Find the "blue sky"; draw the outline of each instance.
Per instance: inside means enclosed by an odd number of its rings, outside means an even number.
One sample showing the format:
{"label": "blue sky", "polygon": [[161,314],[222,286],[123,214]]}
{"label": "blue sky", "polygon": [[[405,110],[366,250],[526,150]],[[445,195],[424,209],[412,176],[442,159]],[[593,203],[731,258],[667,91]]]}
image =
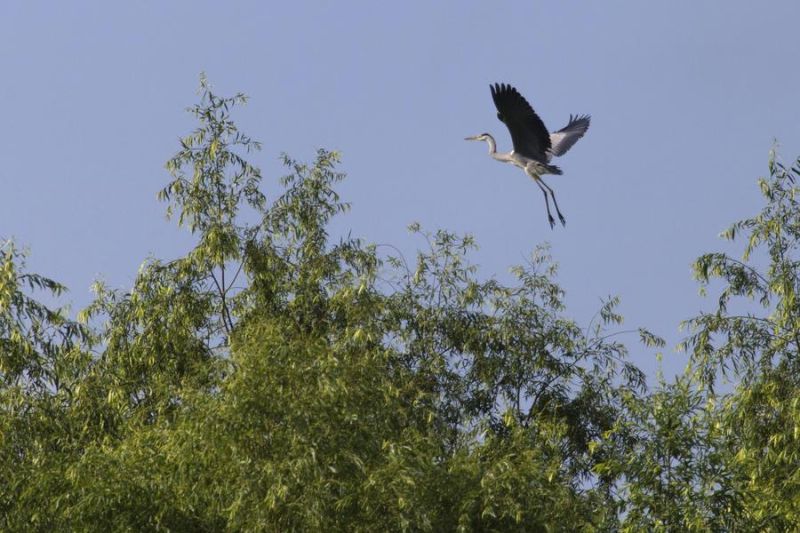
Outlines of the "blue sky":
{"label": "blue sky", "polygon": [[[472,256],[485,274],[509,280],[508,267],[520,263],[536,244],[548,241],[561,267],[559,281],[567,290],[568,314],[586,324],[606,295],[620,295],[627,327],[646,326],[677,344],[679,322],[714,303],[699,297],[689,269],[693,258],[708,250],[733,250],[716,237],[729,223],[758,211],[761,201],[755,180],[766,172],[767,153],[776,138],[787,161],[800,153],[798,1],[636,2],[632,0],[599,2],[62,2],[2,2],[0,8],[0,99],[4,105],[0,140],[0,237],[13,237],[31,250],[30,268],[67,283],[75,308],[88,303],[90,282],[100,275],[115,287],[128,287],[145,257],[173,258],[191,247],[191,237],[164,219],[164,207],[154,195],[168,180],[163,164],[178,148],[177,139],[195,126],[184,109],[195,102],[199,72],[205,71],[218,93],[247,92],[252,102],[237,115],[242,130],[265,144],[253,160],[264,169],[266,194],[275,191],[281,151],[306,160],[320,147],[341,150],[348,179],[340,190],[354,208],[336,227],[375,242],[392,243],[410,255],[423,244],[406,233],[409,222],[475,235],[481,249]],[[509,134],[496,118],[488,87],[494,81],[516,85],[552,130],[562,126],[570,113],[590,113],[594,119],[587,135],[559,163],[565,175],[548,179],[567,218],[567,228],[548,228],[540,190],[517,169],[489,159],[485,145],[464,142],[463,137],[487,131],[496,135],[500,150],[510,150]],[[633,359],[647,369],[655,368],[651,352],[634,347]],[[679,370],[684,360],[669,349],[664,353],[666,370]]]}

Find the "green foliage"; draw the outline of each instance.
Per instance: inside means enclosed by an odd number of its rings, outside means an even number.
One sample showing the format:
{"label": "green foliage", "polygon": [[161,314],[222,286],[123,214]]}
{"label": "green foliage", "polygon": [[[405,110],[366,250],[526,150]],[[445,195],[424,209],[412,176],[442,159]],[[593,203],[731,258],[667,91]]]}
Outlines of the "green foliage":
{"label": "green foliage", "polygon": [[[800,172],[800,163],[789,169],[776,160],[773,152],[770,161],[770,178],[758,180],[767,204],[757,216],[736,223],[723,233],[724,238],[732,240],[743,234],[747,241],[741,261],[719,252],[700,256],[694,265],[695,275],[704,286],[717,277],[726,284],[719,297],[717,311],[712,314],[704,314],[690,321],[689,326],[695,331],[686,344],[692,351],[696,366],[704,383],[713,386],[717,370],[731,371],[747,385],[760,378],[763,371],[775,367],[791,367],[797,364],[796,354],[800,348],[800,315],[797,304],[798,276],[798,259],[795,252],[800,238],[798,191],[794,181]],[[758,303],[763,312],[758,313],[756,309],[737,314],[728,312],[729,303],[735,297],[742,297]],[[758,251],[764,251],[757,259],[751,256]],[[765,261],[769,263],[765,269],[758,266]]]}
{"label": "green foliage", "polygon": [[609,458],[596,468],[603,475],[622,480],[618,496],[623,516],[621,530],[631,532],[648,531],[726,531],[734,523],[739,501],[731,483],[731,476],[718,445],[721,436],[720,427],[713,404],[684,375],[671,384],[660,380],[658,389],[646,397],[625,395],[626,413],[598,445],[596,451]]}
{"label": "green foliage", "polygon": [[[796,302],[800,286],[800,264],[797,252],[800,241],[800,207],[796,180],[800,175],[800,159],[790,169],[780,163],[772,152],[769,165],[770,177],[758,182],[767,204],[757,216],[736,223],[722,235],[729,240],[744,237],[746,243],[741,261],[720,253],[703,255],[695,264],[696,277],[705,285],[717,277],[724,284],[715,313],[701,315],[688,322],[693,332],[685,344],[692,350],[694,374],[701,384],[712,389],[719,371],[737,380],[734,392],[723,396],[717,416],[721,437],[716,445],[724,456],[730,479],[730,491],[741,495],[741,523],[751,530],[768,531],[786,531],[800,529],[800,504],[797,465],[800,460],[798,404],[800,396],[800,309]],[[745,312],[734,313],[728,309],[735,303]]]}
{"label": "green foliage", "polygon": [[247,98],[241,94],[228,98],[219,97],[212,92],[204,76],[201,76],[201,102],[188,110],[200,121],[200,126],[191,134],[181,139],[181,150],[167,162],[166,168],[174,179],[157,195],[160,199],[168,202],[167,215],[172,216],[177,209],[178,224],[199,235],[199,243],[188,256],[174,262],[171,273],[177,283],[187,283],[212,305],[213,313],[206,316],[215,320],[218,329],[209,331],[208,339],[221,334],[226,340],[234,328],[235,303],[232,299],[242,267],[242,251],[246,243],[255,237],[260,228],[245,227],[238,222],[240,209],[246,205],[263,215],[267,200],[259,188],[261,177],[260,170],[244,159],[244,155],[261,148],[260,144],[240,132],[230,117],[231,108],[246,103]]}
{"label": "green foliage", "polygon": [[[25,270],[24,256],[9,242],[0,249],[0,529],[12,531],[151,530],[188,531],[669,531],[790,530],[798,528],[797,473],[800,414],[797,390],[797,242],[800,230],[794,182],[800,170],[771,163],[771,179],[761,181],[767,204],[762,214],[734,225],[725,236],[748,238],[743,260],[712,253],[697,259],[696,273],[704,287],[716,277],[724,285],[716,311],[689,320],[692,363],[686,374],[647,393],[643,373],[629,361],[620,334],[635,333],[646,347],[663,347],[664,341],[645,329],[622,331],[617,298],[608,298],[585,329],[567,317],[548,248],[539,246],[524,265],[513,268],[513,283],[481,278],[469,259],[474,239],[444,231],[426,232],[415,223],[410,229],[425,246],[412,260],[353,238],[335,240],[327,233],[331,219],[349,208],[336,194],[338,154],[320,149],[308,164],[283,156],[286,172],[274,199],[262,194],[260,169],[246,159],[260,146],[238,130],[230,114],[246,97],[217,97],[203,78],[199,104],[189,109],[200,123],[166,165],[172,179],[159,195],[171,216],[197,236],[196,246],[182,258],[145,261],[130,291],[113,290],[97,282],[94,301],[74,319],[39,302],[36,290],[56,299],[65,289],[58,283]],[[738,388],[722,395],[714,389],[720,372],[739,381]],[[758,302],[761,312],[732,314],[738,296]]]}
{"label": "green foliage", "polygon": [[[53,518],[49,515],[50,501],[64,490],[60,460],[66,455],[74,457],[85,430],[83,412],[69,417],[69,406],[79,402],[81,387],[92,368],[92,360],[86,350],[90,337],[86,328],[67,318],[64,309],[53,309],[34,299],[31,292],[39,290],[56,297],[66,289],[49,278],[25,272],[24,255],[8,240],[0,246],[0,485],[0,521],[0,529],[22,530],[34,523],[44,528]],[[21,506],[31,506],[24,515],[14,512]]]}
{"label": "green foliage", "polygon": [[77,323],[66,318],[66,312],[62,309],[52,309],[33,298],[27,291],[42,290],[57,298],[66,290],[64,286],[48,278],[24,271],[24,255],[19,252],[12,241],[0,242],[0,377],[5,388],[12,388],[38,396],[50,391],[57,393],[65,388],[69,390],[86,362],[81,356],[81,347],[88,339],[88,331]]}

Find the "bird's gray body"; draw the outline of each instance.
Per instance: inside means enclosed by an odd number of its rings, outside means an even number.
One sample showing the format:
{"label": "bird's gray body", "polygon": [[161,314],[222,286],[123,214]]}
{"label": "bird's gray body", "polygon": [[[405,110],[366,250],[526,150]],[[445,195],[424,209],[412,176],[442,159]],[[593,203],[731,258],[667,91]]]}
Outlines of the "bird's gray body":
{"label": "bird's gray body", "polygon": [[560,212],[553,191],[541,180],[541,176],[548,174],[561,175],[562,171],[559,167],[549,164],[553,157],[560,156],[567,152],[586,132],[591,121],[588,115],[570,117],[568,124],[564,128],[552,133],[548,132],[544,124],[527,101],[515,88],[505,84],[496,84],[490,87],[493,99],[498,112],[497,116],[507,127],[511,136],[514,150],[504,153],[497,153],[495,139],[488,132],[466,139],[487,141],[490,156],[496,160],[514,165],[520,168],[538,184],[545,196],[548,219],[552,228],[555,222],[549,208],[548,191],[552,199],[563,226],[565,219]]}
{"label": "bird's gray body", "polygon": [[541,176],[546,174],[561,175],[562,171],[559,167],[533,159],[517,153],[513,150],[506,153],[497,153],[494,140],[490,135],[486,134],[490,140],[490,156],[498,161],[512,164],[522,169],[526,174],[535,179],[537,179]]}

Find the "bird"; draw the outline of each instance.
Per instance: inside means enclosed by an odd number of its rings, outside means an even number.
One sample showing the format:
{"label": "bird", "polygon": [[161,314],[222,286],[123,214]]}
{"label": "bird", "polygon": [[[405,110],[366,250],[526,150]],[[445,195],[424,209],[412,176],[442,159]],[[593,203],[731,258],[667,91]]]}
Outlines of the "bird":
{"label": "bird", "polygon": [[550,211],[548,192],[551,197],[562,226],[566,226],[566,220],[560,211],[553,190],[541,179],[545,174],[562,175],[562,171],[559,167],[549,164],[553,157],[562,156],[585,134],[589,127],[591,118],[589,115],[571,115],[567,125],[560,130],[550,133],[543,122],[525,98],[511,85],[503,83],[494,83],[490,88],[493,100],[498,112],[496,117],[508,127],[514,149],[506,153],[497,153],[495,140],[488,132],[464,138],[469,141],[486,141],[489,147],[489,155],[496,160],[514,165],[520,168],[537,184],[544,194],[548,219],[551,229],[555,227],[555,220]]}

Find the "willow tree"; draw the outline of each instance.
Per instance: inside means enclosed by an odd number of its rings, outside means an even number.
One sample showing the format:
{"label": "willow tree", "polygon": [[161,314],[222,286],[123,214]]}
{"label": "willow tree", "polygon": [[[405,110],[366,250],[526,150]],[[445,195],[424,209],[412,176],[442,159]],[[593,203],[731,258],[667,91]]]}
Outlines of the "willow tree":
{"label": "willow tree", "polygon": [[[798,295],[800,291],[800,206],[797,180],[800,176],[800,159],[787,167],[772,152],[769,164],[769,177],[758,180],[765,204],[759,214],[733,224],[722,236],[730,240],[745,240],[741,258],[722,253],[703,254],[695,264],[695,274],[704,286],[722,284],[715,312],[702,314],[688,322],[693,332],[687,343],[692,352],[694,376],[716,399],[718,411],[715,423],[720,433],[718,449],[724,454],[726,476],[721,488],[730,494],[733,502],[727,511],[735,514],[737,527],[763,531],[786,531],[800,529],[800,479],[797,468],[800,457],[800,315]],[[726,377],[735,384],[733,392],[713,394],[719,377]]]}
{"label": "willow tree", "polygon": [[[273,194],[264,193],[261,172],[250,159],[260,145],[238,130],[230,113],[247,99],[219,97],[203,82],[200,103],[189,109],[199,122],[167,164],[171,179],[159,195],[179,224],[197,236],[196,246],[182,258],[144,262],[131,289],[116,291],[98,283],[96,300],[80,315],[83,326],[33,306],[60,334],[55,359],[73,357],[75,365],[39,364],[50,356],[30,330],[14,329],[15,315],[4,314],[3,342],[4,404],[2,472],[10,481],[1,501],[5,529],[200,530],[564,530],[613,528],[617,522],[616,478],[598,469],[625,445],[599,446],[627,413],[626,399],[643,391],[644,375],[626,360],[626,347],[613,336],[621,320],[612,298],[601,307],[596,321],[585,330],[565,315],[562,290],[555,281],[556,269],[545,248],[536,250],[527,264],[514,268],[514,283],[480,278],[469,259],[472,237],[412,227],[426,247],[413,258],[389,255],[384,248],[329,234],[330,220],[349,207],[336,194],[338,154],[320,149],[309,164],[284,156],[286,173]],[[47,425],[25,425],[41,397],[59,410],[38,415]],[[26,388],[39,368],[50,368],[55,386]],[[4,312],[27,301],[0,296]],[[7,343],[21,339],[33,344],[31,350]],[[650,344],[661,341],[642,329],[641,337]]]}

